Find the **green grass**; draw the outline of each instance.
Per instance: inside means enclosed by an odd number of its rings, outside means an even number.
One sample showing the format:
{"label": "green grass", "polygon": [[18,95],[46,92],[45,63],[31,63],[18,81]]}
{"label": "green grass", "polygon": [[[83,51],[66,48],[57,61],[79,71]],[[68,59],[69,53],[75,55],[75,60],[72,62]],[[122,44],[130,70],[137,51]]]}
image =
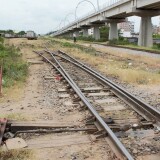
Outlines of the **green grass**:
{"label": "green grass", "polygon": [[10,114],[0,114],[0,118],[6,118],[10,120],[24,121],[25,121],[28,119],[25,117],[20,113],[12,113]]}
{"label": "green grass", "polygon": [[136,49],[144,50],[145,52],[145,50],[150,51],[156,51],[156,53],[160,53],[160,48],[158,44],[154,44],[153,47],[149,48],[150,47],[145,47],[132,44],[127,44],[129,45],[119,45],[117,46],[127,47],[133,49],[131,48]]}
{"label": "green grass", "polygon": [[17,48],[13,46],[5,45],[4,43],[4,39],[0,38],[0,66],[2,66],[3,70],[3,86],[5,87],[9,87],[13,85],[18,81],[25,81],[28,71],[28,64],[22,60],[22,56],[20,52],[19,48]]}
{"label": "green grass", "polygon": [[108,44],[111,45],[126,47],[133,49],[137,49],[151,51],[157,51],[155,52],[160,53],[160,44],[154,44],[153,47],[148,47],[138,46],[138,45],[133,43],[129,43],[128,40],[127,40],[123,38],[124,39],[115,40],[117,39],[110,40]]}
{"label": "green grass", "polygon": [[128,40],[126,39],[120,39],[116,40],[118,39],[112,39],[114,40],[110,40],[108,44],[111,45],[129,45],[130,44]]}
{"label": "green grass", "polygon": [[153,45],[152,49],[159,50],[160,52],[160,44],[157,44]]}
{"label": "green grass", "polygon": [[51,40],[50,41],[52,45],[58,44],[63,48],[75,48],[79,49],[79,50],[89,54],[93,54],[96,55],[96,50],[92,47],[86,47],[79,44],[76,44],[68,42],[64,42],[53,39]]}
{"label": "green grass", "polygon": [[[119,79],[123,82],[126,82],[132,84],[142,85],[155,84],[159,84],[160,82],[160,76],[159,71],[155,71],[155,72],[148,70],[146,70],[146,67],[141,64],[146,64],[150,67],[157,67],[159,64],[159,60],[155,58],[146,57],[138,55],[127,55],[129,54],[124,52],[123,57],[119,56],[119,59],[112,57],[108,57],[102,56],[98,54],[97,55],[92,53],[92,54],[82,51],[84,50],[77,49],[78,44],[74,44],[71,42],[66,42],[66,40],[62,39],[53,39],[52,37],[52,41],[53,47],[56,50],[62,46],[63,46],[63,51],[80,60],[87,63],[88,64],[95,67],[95,68],[103,73],[103,74],[108,75],[115,77]],[[136,64],[136,66],[129,66],[128,63],[127,59],[132,59]],[[107,52],[113,55],[119,55],[119,51],[112,53],[108,48]],[[106,50],[101,49],[99,50],[105,54]],[[121,61],[121,57],[122,58],[126,59],[126,61]],[[87,47],[90,48],[90,46]]]}

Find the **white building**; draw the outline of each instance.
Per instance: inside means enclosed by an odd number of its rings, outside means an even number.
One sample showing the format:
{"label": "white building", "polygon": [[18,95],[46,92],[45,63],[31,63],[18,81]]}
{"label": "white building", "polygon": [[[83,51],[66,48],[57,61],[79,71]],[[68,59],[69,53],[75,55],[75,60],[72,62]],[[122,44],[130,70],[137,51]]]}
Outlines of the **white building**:
{"label": "white building", "polygon": [[134,32],[135,27],[134,22],[128,21],[127,22],[123,22],[118,24],[118,29],[120,29],[121,36],[126,37],[132,37],[132,35]]}
{"label": "white building", "polygon": [[88,33],[89,35],[93,35],[94,31],[94,29],[92,28],[90,29],[88,29]]}

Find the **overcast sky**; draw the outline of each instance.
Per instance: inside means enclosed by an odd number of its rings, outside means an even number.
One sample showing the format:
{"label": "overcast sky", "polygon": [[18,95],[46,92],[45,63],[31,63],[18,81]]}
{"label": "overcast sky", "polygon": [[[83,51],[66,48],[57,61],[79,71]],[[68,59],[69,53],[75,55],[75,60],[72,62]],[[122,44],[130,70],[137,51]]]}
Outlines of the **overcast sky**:
{"label": "overcast sky", "polygon": [[[0,0],[1,7],[0,8],[0,29],[11,29],[19,31],[22,30],[33,30],[37,33],[47,33],[47,32],[55,30],[59,25],[62,20],[64,20],[67,14],[72,13],[72,14],[69,15],[67,19],[66,24],[74,20],[74,15],[76,6],[77,6],[78,2],[83,1],[81,0]],[[88,12],[93,10],[93,6],[90,4],[86,2],[85,2],[80,5],[79,6],[77,10],[77,17],[81,17],[83,15],[88,13]],[[140,19],[141,18],[133,17],[129,20],[135,21],[136,26],[135,28],[137,32],[139,29],[139,25]],[[156,18],[152,18],[153,24],[158,25],[159,25],[159,21],[158,17],[154,17]],[[102,5],[108,2],[109,1],[114,1],[112,0],[99,0],[100,5]],[[89,0],[93,2],[96,7],[97,7],[97,0]],[[63,23],[60,25],[62,26],[65,24]]]}

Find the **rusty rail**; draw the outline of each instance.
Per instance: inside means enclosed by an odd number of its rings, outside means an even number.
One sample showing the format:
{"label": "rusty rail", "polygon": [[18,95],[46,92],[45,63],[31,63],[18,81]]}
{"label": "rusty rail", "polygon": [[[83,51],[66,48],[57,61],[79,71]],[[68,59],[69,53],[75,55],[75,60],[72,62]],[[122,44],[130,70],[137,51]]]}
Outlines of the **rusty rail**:
{"label": "rusty rail", "polygon": [[7,123],[7,119],[0,119],[0,146],[2,143],[3,137],[6,127]]}
{"label": "rusty rail", "polygon": [[[110,80],[106,77],[103,76],[94,70],[82,63],[78,61],[64,52],[60,51],[58,52],[60,53],[68,57],[68,58],[67,58],[63,56],[57,55],[58,56],[68,61],[73,64],[82,69],[88,73],[93,76],[98,80],[102,82],[103,84],[108,85],[111,87],[113,92],[120,98],[136,111],[137,113],[147,120],[152,121],[155,123],[159,124],[160,122],[160,111],[159,111],[151,106],[145,102],[144,102],[127,91],[115,83]],[[46,52],[50,52],[49,50]],[[69,57],[71,59],[68,59]],[[54,54],[53,52],[52,54]]]}
{"label": "rusty rail", "polygon": [[114,143],[117,148],[121,153],[124,159],[131,160],[133,160],[133,158],[126,148],[124,146],[112,131],[109,127],[100,116],[92,105],[84,95],[79,88],[72,79],[61,65],[54,56],[51,51],[50,53],[54,60],[56,64],[55,64],[41,53],[39,52],[33,51],[36,53],[42,57],[43,57],[45,61],[49,63],[64,77],[68,83],[80,98],[83,102],[88,108],[90,112],[96,119],[99,123],[104,129],[111,139],[113,143]]}

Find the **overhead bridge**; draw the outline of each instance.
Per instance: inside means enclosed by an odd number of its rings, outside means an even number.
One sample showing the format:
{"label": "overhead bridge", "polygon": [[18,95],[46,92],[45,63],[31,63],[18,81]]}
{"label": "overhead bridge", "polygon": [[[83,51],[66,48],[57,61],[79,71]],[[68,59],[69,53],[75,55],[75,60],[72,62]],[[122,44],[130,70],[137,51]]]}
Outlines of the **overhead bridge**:
{"label": "overhead bridge", "polygon": [[150,47],[153,45],[152,32],[152,24],[151,19],[152,17],[160,15],[160,0],[119,0],[119,1],[109,6],[100,9],[100,10],[87,15],[80,19],[78,19],[72,23],[66,26],[54,33],[54,36],[72,36],[74,32],[78,37],[79,31],[83,30],[83,35],[87,37],[88,35],[88,29],[93,28],[94,28],[94,34],[93,32],[94,37],[96,40],[100,39],[100,34],[99,27],[103,26],[107,23],[111,24],[110,25],[109,40],[116,39],[118,39],[118,31],[117,24],[123,22],[125,22],[127,17],[133,16],[137,16],[141,17],[141,22],[139,38],[138,44],[141,46],[145,46]]}

